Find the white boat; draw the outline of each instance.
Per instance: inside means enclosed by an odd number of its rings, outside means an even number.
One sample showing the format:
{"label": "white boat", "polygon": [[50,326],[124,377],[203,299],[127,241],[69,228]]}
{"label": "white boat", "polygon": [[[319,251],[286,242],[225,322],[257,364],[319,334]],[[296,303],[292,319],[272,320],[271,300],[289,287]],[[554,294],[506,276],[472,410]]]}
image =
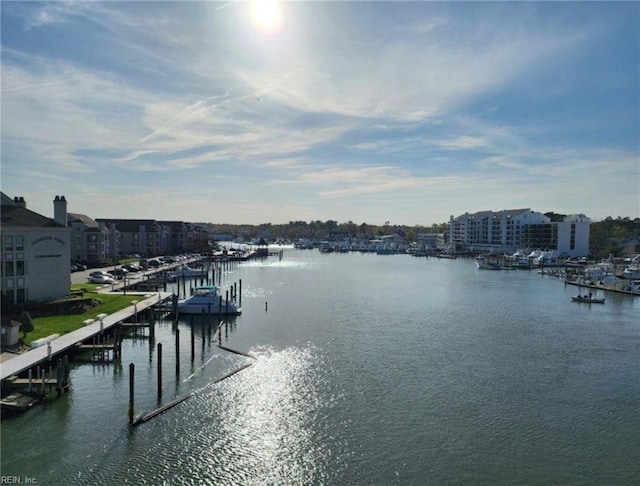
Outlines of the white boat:
{"label": "white boat", "polygon": [[207,277],[207,268],[193,268],[186,265],[176,270],[168,271],[166,275],[168,280],[174,280],[178,278],[188,278]]}
{"label": "white boat", "polygon": [[206,314],[224,314],[237,315],[241,314],[241,308],[233,301],[228,301],[220,296],[218,291],[218,287],[214,285],[197,286],[188,298],[179,300],[178,299],[177,308],[179,314],[196,314],[200,315],[204,312]]}
{"label": "white boat", "polygon": [[622,274],[623,278],[633,280],[640,280],[640,265],[631,265],[629,266],[623,270]]}
{"label": "white boat", "polygon": [[584,275],[585,279],[592,280],[599,280],[609,276],[615,276],[615,266],[610,262],[605,261],[597,264],[586,267],[584,271]]}
{"label": "white boat", "polygon": [[501,266],[498,263],[494,262],[490,262],[486,259],[482,259],[478,260],[478,258],[475,262],[478,268],[478,269],[485,270],[501,270]]}

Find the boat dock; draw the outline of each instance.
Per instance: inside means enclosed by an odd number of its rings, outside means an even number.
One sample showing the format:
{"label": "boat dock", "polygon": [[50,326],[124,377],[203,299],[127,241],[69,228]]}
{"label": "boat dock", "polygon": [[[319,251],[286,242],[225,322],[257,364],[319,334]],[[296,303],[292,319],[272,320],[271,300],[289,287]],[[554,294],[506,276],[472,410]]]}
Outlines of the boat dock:
{"label": "boat dock", "polygon": [[135,316],[139,313],[156,305],[167,301],[172,298],[173,294],[169,292],[157,292],[152,294],[148,293],[141,293],[141,300],[126,308],[106,316],[102,319],[97,319],[93,322],[83,327],[52,340],[47,344],[18,355],[3,362],[0,368],[0,381],[8,380],[38,365],[52,361],[55,356],[76,347],[85,341],[100,335],[104,331],[123,322]]}
{"label": "boat dock", "polygon": [[589,289],[599,290],[635,296],[640,296],[640,289],[637,284],[632,283],[631,281],[619,283],[604,283],[594,282],[590,279],[585,279],[581,278],[574,280],[566,279],[565,284],[581,287]]}

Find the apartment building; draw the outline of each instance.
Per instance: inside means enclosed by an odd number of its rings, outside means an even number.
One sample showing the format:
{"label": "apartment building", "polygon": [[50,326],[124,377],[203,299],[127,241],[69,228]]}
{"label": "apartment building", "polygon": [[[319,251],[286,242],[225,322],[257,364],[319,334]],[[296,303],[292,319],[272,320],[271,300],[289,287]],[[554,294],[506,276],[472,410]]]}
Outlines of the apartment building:
{"label": "apartment building", "polygon": [[17,304],[32,301],[44,301],[62,297],[68,295],[70,290],[71,230],[67,225],[66,202],[64,196],[54,196],[54,220],[27,209],[27,204],[23,197],[16,197],[12,199],[1,192],[1,241],[2,246],[0,270],[1,271],[0,288],[3,304]]}
{"label": "apartment building", "polygon": [[527,208],[496,211],[482,211],[474,213],[466,213],[457,217],[451,216],[449,223],[449,243],[455,250],[510,252],[514,252],[520,249],[541,249],[571,256],[586,256],[589,252],[590,219],[581,214],[568,215],[562,222],[553,222],[543,214]]}

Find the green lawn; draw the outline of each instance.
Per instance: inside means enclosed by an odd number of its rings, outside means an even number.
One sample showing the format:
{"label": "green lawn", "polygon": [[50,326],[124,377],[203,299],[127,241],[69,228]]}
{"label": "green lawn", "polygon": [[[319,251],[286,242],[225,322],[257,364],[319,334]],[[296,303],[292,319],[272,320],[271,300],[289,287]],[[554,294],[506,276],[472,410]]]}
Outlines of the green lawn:
{"label": "green lawn", "polygon": [[25,344],[30,345],[34,340],[54,334],[64,334],[73,331],[82,327],[85,320],[93,318],[102,313],[111,314],[125,308],[130,305],[133,300],[140,300],[140,296],[133,295],[111,294],[101,294],[89,292],[99,285],[93,284],[74,284],[71,289],[76,290],[83,288],[87,290],[82,297],[87,298],[93,298],[102,300],[102,304],[91,309],[81,314],[61,315],[33,318],[34,330],[28,334],[25,340]]}

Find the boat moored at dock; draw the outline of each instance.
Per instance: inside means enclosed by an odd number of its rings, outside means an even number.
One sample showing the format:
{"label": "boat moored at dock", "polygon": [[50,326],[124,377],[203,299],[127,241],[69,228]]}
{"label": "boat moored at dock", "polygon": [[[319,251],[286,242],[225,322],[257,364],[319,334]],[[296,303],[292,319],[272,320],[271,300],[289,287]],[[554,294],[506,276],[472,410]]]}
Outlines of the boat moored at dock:
{"label": "boat moored at dock", "polygon": [[203,285],[195,288],[190,296],[177,302],[177,312],[180,314],[202,314],[203,312],[209,314],[220,314],[237,315],[241,314],[241,308],[237,305],[235,301],[225,299],[220,296],[218,287],[214,285]]}
{"label": "boat moored at dock", "polygon": [[207,268],[194,268],[186,265],[176,270],[170,271],[166,273],[167,280],[175,280],[179,278],[198,278],[207,276]]}
{"label": "boat moored at dock", "polygon": [[492,262],[485,258],[481,258],[483,259],[476,259],[475,263],[477,264],[478,269],[485,270],[501,270],[501,268],[500,264],[496,262]]}

